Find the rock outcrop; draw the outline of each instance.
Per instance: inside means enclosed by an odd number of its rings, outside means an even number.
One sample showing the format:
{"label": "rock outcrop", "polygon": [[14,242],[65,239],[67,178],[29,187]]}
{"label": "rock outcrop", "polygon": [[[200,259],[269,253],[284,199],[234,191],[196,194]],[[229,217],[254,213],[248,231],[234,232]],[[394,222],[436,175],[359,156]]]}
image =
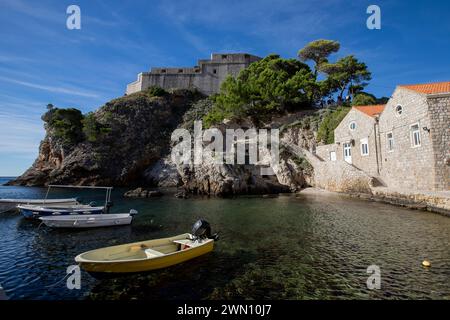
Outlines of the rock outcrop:
{"label": "rock outcrop", "polygon": [[92,115],[97,125],[107,129],[90,139],[84,138],[75,143],[66,141],[57,136],[56,132],[46,123],[47,134],[40,146],[38,157],[30,169],[9,184],[31,186],[52,184],[105,185],[125,186],[149,184],[143,172],[169,153],[171,132],[180,124],[183,115],[193,102],[201,98],[198,93],[186,90],[178,90],[162,96],[151,96],[146,91],[116,99],[107,103]]}
{"label": "rock outcrop", "polygon": [[[316,143],[316,127],[301,125],[308,115],[314,114],[314,112],[292,114],[278,118],[264,126],[268,129],[279,128],[281,132],[279,162],[273,163],[269,154],[262,154],[257,164],[219,164],[212,158],[204,157],[202,164],[178,165],[171,159],[171,135],[174,129],[179,128],[191,129],[194,120],[199,120],[211,107],[211,101],[192,91],[184,90],[177,90],[171,93],[155,96],[148,92],[142,92],[112,100],[88,117],[95,124],[96,134],[92,136],[82,130],[83,134],[76,142],[63,140],[49,124],[48,115],[43,118],[46,122],[47,135],[40,145],[39,155],[32,167],[10,184],[31,186],[53,184],[140,186],[144,188],[129,191],[125,196],[138,197],[156,196],[147,187],[182,187],[185,193],[226,196],[241,194],[271,194],[283,192],[295,192],[307,186],[311,185],[335,191],[348,192],[352,191],[365,192],[371,177],[359,175],[354,179],[348,179],[348,173],[354,173],[349,166],[338,169],[329,167],[317,161],[309,151],[307,156],[295,150],[314,150]],[[216,127],[223,132],[229,128],[254,127],[248,120],[242,120],[238,123],[227,121]],[[343,172],[340,176],[336,171]]]}
{"label": "rock outcrop", "polygon": [[124,195],[124,197],[133,198],[150,198],[159,197],[163,195],[163,194],[161,191],[157,190],[148,190],[140,187],[133,190],[127,191]]}

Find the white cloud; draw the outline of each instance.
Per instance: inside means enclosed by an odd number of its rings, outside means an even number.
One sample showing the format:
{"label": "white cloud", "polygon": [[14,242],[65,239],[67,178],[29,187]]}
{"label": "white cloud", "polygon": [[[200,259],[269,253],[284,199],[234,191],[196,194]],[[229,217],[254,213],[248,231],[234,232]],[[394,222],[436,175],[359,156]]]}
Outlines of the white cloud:
{"label": "white cloud", "polygon": [[59,93],[72,95],[91,98],[99,98],[99,95],[95,93],[84,91],[79,90],[81,89],[73,88],[69,88],[57,86],[53,86],[43,85],[38,84],[24,81],[8,78],[0,76],[0,80],[3,81],[24,86],[32,88],[38,89],[55,93]]}

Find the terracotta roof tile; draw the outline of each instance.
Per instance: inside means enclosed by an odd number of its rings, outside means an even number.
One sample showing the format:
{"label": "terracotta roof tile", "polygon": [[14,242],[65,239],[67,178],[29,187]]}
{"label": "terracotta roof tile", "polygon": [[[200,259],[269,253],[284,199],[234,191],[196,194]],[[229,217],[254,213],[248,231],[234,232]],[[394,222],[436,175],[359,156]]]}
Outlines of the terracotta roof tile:
{"label": "terracotta roof tile", "polygon": [[381,114],[385,107],[385,105],[370,105],[366,106],[354,106],[352,107],[372,117],[374,117],[377,115]]}
{"label": "terracotta roof tile", "polygon": [[399,86],[405,88],[421,93],[428,94],[449,93],[450,93],[450,82],[437,82],[435,83],[422,84],[408,85],[401,85]]}

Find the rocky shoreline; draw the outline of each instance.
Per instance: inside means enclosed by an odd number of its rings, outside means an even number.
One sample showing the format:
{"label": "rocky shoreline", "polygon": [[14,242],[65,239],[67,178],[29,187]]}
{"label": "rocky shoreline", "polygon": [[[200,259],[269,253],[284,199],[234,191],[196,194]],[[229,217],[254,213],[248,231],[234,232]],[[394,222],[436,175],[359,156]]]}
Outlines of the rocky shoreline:
{"label": "rocky shoreline", "polygon": [[299,194],[317,195],[332,194],[356,198],[368,201],[379,202],[389,204],[395,206],[403,207],[414,210],[426,211],[443,215],[444,216],[450,217],[450,199],[449,195],[444,194],[441,192],[416,191],[408,192],[403,192],[386,188],[374,187],[371,193],[346,193],[330,191],[311,187],[312,188],[307,188],[299,192]]}
{"label": "rocky shoreline", "polygon": [[[174,163],[171,158],[172,143],[170,137],[175,128],[190,128],[195,120],[201,119],[204,111],[211,107],[208,98],[189,90],[177,90],[156,97],[147,91],[112,100],[92,114],[84,116],[82,124],[89,118],[91,123],[89,134],[85,133],[85,127],[79,129],[79,138],[75,141],[62,138],[60,131],[52,126],[51,118],[58,112],[50,109],[43,117],[47,133],[40,146],[38,157],[30,169],[8,185],[43,186],[50,184],[97,185],[113,185],[117,187],[135,187],[124,195],[125,197],[148,198],[161,197],[161,188],[174,188],[178,198],[185,199],[192,195],[218,196],[225,197],[241,195],[261,195],[268,197],[281,193],[295,193],[309,187],[315,187],[373,201],[379,201],[411,208],[437,212],[447,215],[450,211],[450,195],[442,193],[401,192],[377,187],[374,178],[346,163],[334,163],[323,161],[311,152],[317,145],[317,125],[312,125],[312,120],[320,118],[320,110],[303,111],[275,118],[262,126],[267,129],[280,128],[280,155],[278,163],[272,163],[269,154],[263,155],[257,164],[217,164],[212,157],[204,157],[202,164],[182,165]],[[229,128],[247,128],[255,126],[248,119],[237,122],[227,121],[215,128],[223,132]],[[262,169],[268,169],[273,173],[265,176]]]}

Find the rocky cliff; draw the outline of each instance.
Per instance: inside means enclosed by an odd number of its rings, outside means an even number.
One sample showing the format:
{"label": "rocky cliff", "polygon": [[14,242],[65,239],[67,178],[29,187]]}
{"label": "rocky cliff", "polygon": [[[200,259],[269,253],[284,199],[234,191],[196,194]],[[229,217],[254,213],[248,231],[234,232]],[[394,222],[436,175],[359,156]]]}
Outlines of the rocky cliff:
{"label": "rocky cliff", "polygon": [[[156,97],[150,92],[142,92],[112,100],[84,119],[83,135],[76,139],[69,139],[60,133],[61,126],[55,126],[68,119],[62,118],[53,121],[49,120],[52,110],[43,117],[47,133],[39,148],[39,154],[33,165],[25,173],[10,184],[31,186],[53,184],[102,185],[128,186],[146,183],[144,173],[147,168],[151,166],[169,152],[171,132],[180,124],[183,115],[190,106],[202,96],[195,92],[184,90],[179,90],[169,94],[162,94]],[[86,128],[88,118],[91,127]],[[73,125],[63,133],[73,129]]]}
{"label": "rocky cliff", "polygon": [[[201,165],[176,165],[170,157],[171,145],[170,137],[174,129],[178,127],[192,129],[193,121],[198,120],[211,108],[211,102],[195,92],[184,90],[178,90],[171,93],[163,93],[156,96],[150,92],[142,92],[112,100],[93,113],[84,116],[78,115],[77,121],[68,120],[67,115],[62,116],[59,111],[51,110],[43,117],[47,133],[40,146],[39,155],[30,169],[10,184],[31,186],[53,184],[135,186],[183,187],[186,192],[211,195],[260,194],[297,191],[311,182],[312,169],[305,160],[281,146],[280,162],[268,165],[237,165],[217,164],[211,159],[205,158]],[[306,115],[299,113],[288,117],[275,119],[271,123],[265,124],[266,128],[280,128],[282,132],[282,142],[308,148],[315,144],[315,129],[303,128],[294,121],[302,118]],[[252,123],[228,123],[220,125],[220,130],[242,126],[249,127]],[[271,167],[272,175],[261,174],[263,168]],[[270,162],[268,154],[265,161]],[[285,128],[287,122],[291,125]]]}

